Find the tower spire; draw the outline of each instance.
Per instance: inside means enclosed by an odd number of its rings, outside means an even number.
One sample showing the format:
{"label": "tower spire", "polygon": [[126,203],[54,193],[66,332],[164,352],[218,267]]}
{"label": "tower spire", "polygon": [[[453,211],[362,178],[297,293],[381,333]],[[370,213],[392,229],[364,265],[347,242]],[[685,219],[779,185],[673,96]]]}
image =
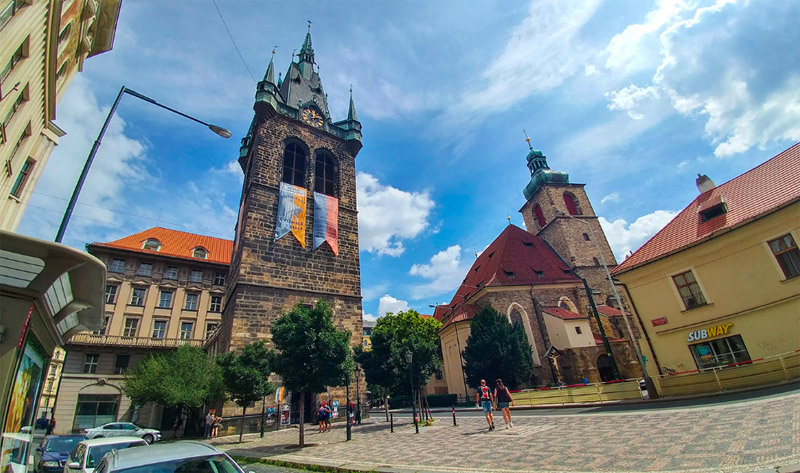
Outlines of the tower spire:
{"label": "tower spire", "polygon": [[352,83],[350,86],[350,99],[348,115],[347,120],[350,121],[358,121],[356,110],[354,103],[353,96],[353,92]]}
{"label": "tower spire", "polygon": [[314,63],[314,54],[311,37],[310,30],[312,21],[308,20],[308,30],[304,41],[300,51],[299,56],[300,62],[308,62],[312,64]]}

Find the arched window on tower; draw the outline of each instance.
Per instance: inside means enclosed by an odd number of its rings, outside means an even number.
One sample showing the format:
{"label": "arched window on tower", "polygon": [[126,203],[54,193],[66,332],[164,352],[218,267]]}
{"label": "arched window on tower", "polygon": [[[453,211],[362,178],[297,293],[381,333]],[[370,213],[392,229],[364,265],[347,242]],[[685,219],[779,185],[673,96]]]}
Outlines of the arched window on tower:
{"label": "arched window on tower", "polygon": [[523,324],[521,315],[518,310],[514,309],[513,309],[510,314],[509,318],[510,318],[511,325],[515,327],[518,326],[522,326],[522,323]]}
{"label": "arched window on tower", "polygon": [[335,158],[326,152],[321,152],[316,155],[315,164],[315,192],[336,197],[337,169]]}
{"label": "arched window on tower", "polygon": [[546,223],[546,221],[541,208],[540,205],[537,204],[534,209],[534,214],[538,224],[540,227],[544,227]]}
{"label": "arched window on tower", "polygon": [[300,187],[304,187],[304,180],[306,164],[306,154],[302,147],[296,143],[288,143],[284,151],[283,168],[283,174],[282,181]]}
{"label": "arched window on tower", "polygon": [[600,263],[597,257],[593,257],[592,259],[593,259],[594,266],[600,266]]}
{"label": "arched window on tower", "polygon": [[563,192],[563,199],[567,208],[569,215],[583,215],[579,208],[575,199],[574,195],[568,192]]}

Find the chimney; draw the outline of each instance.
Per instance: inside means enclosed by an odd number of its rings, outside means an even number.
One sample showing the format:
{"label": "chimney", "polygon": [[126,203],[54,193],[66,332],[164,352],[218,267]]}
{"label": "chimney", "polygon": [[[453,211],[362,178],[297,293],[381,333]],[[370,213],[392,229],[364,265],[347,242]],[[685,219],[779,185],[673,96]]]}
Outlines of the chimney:
{"label": "chimney", "polygon": [[716,187],[715,183],[706,175],[697,174],[696,184],[697,188],[701,195],[702,194]]}

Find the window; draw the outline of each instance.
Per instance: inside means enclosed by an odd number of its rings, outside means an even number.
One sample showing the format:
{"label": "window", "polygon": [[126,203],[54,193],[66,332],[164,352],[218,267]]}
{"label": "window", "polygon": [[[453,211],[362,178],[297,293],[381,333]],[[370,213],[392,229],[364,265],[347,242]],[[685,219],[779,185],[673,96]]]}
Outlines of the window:
{"label": "window", "polygon": [[585,241],[590,241],[590,237],[587,233],[583,233],[583,237]]}
{"label": "window", "polygon": [[125,320],[123,332],[123,337],[136,337],[138,330],[139,318],[127,318]]}
{"label": "window", "polygon": [[197,310],[198,296],[198,294],[188,293],[186,295],[185,310]]}
{"label": "window", "polygon": [[582,334],[581,327],[577,326],[575,326],[576,335],[577,334]]}
{"label": "window", "polygon": [[541,206],[537,204],[534,209],[534,215],[538,225],[543,228],[546,224],[546,221],[542,211]]}
{"label": "window", "polygon": [[222,296],[220,295],[212,295],[210,299],[210,306],[209,311],[212,312],[221,312],[222,304]]}
{"label": "window", "polygon": [[8,77],[16,65],[25,57],[24,55],[27,44],[27,37],[24,43],[19,46],[17,50],[13,53],[10,59],[0,71],[0,83],[4,82]]}
{"label": "window", "polygon": [[27,5],[29,1],[23,0],[12,0],[0,13],[0,29],[2,29],[20,9]]}
{"label": "window", "polygon": [[282,181],[300,187],[304,187],[305,164],[306,156],[304,151],[298,143],[289,143],[286,147],[284,152]]}
{"label": "window", "polygon": [[706,301],[698,284],[691,270],[681,274],[673,276],[673,280],[675,284],[687,310],[707,304]]}
{"label": "window", "polygon": [[540,278],[543,278],[544,276],[544,272],[542,271],[534,271],[535,275]]}
{"label": "window", "polygon": [[72,30],[72,22],[70,22],[63,28],[59,34],[58,38],[58,42],[61,43],[68,39],[70,34]]}
{"label": "window", "polygon": [[154,320],[153,325],[153,331],[152,338],[159,339],[163,339],[166,335],[167,321],[165,320]]}
{"label": "window", "polygon": [[68,68],[72,61],[68,58],[59,68],[56,74],[56,78],[59,79],[65,75],[68,71]]}
{"label": "window", "polygon": [[594,266],[600,266],[600,263],[597,257],[592,257]]}
{"label": "window", "polygon": [[515,277],[515,273],[511,271],[508,271],[504,270],[504,273],[506,277],[510,279],[514,279]]}
{"label": "window", "polygon": [[28,100],[28,86],[26,85],[23,91],[19,93],[6,117],[0,124],[0,144],[3,144],[7,142],[7,127],[13,117],[22,105],[24,102]]}
{"label": "window", "polygon": [[147,277],[151,276],[152,270],[153,265],[150,263],[140,263],[140,265],[137,274],[141,276],[145,276]]}
{"label": "window", "polygon": [[202,282],[203,271],[201,270],[192,270],[189,279],[190,282],[198,282],[198,283]]}
{"label": "window", "polygon": [[317,154],[315,165],[315,192],[332,196],[336,196],[336,184],[337,180],[336,175],[336,167],[334,159],[330,154],[322,152]]}
{"label": "window", "polygon": [[210,338],[216,330],[218,326],[218,323],[207,323],[206,326],[206,340]]}
{"label": "window", "polygon": [[161,290],[160,295],[158,307],[161,308],[172,308],[173,292],[171,291],[165,291]]}
{"label": "window", "polygon": [[116,299],[117,292],[118,286],[114,285],[107,285],[105,291],[105,302],[109,304],[114,304]]}
{"label": "window", "polygon": [[110,272],[118,273],[122,273],[124,270],[125,264],[125,260],[123,259],[113,259],[111,265],[109,269]]}
{"label": "window", "polygon": [[[31,159],[27,159],[23,165],[11,189],[11,195],[18,198],[20,197],[30,174],[35,163],[35,161]],[[21,141],[25,138],[23,137],[20,141]]]}
{"label": "window", "polygon": [[222,272],[216,272],[215,275],[214,281],[214,285],[224,286],[225,282],[226,274]]}
{"label": "window", "polygon": [[[81,431],[87,428],[91,428],[111,422],[116,420],[120,395],[99,395],[79,394],[77,402],[73,426],[74,431]],[[72,454],[72,458],[82,458],[85,451],[84,445],[79,445],[77,450]]]}
{"label": "window", "polygon": [[193,251],[193,257],[203,259],[207,259],[207,252],[205,249],[201,248],[195,248]]}
{"label": "window", "polygon": [[108,328],[110,324],[111,316],[105,316],[104,319],[103,323],[100,329],[96,331],[92,332],[95,334],[98,335],[105,335]]}
{"label": "window", "polygon": [[790,233],[767,243],[778,262],[783,272],[786,279],[797,277],[800,273],[800,252],[796,243]]}
{"label": "window", "polygon": [[114,374],[123,374],[127,371],[130,359],[130,355],[123,355],[121,354],[116,356],[115,368],[114,369]]}
{"label": "window", "polygon": [[92,374],[96,373],[99,360],[99,354],[86,354],[83,369],[83,373]]}
{"label": "window", "polygon": [[130,305],[135,306],[143,306],[146,296],[146,288],[134,287],[132,289],[132,293]]}
{"label": "window", "polygon": [[181,322],[180,337],[180,339],[190,339],[192,338],[193,326],[194,326],[193,322]]}
{"label": "window", "polygon": [[164,276],[165,279],[174,280],[176,280],[178,275],[178,267],[172,266],[167,266]]}
{"label": "window", "polygon": [[521,315],[518,310],[514,309],[513,309],[510,314],[509,318],[510,318],[511,325],[515,327],[518,326],[522,326],[523,323]]}
{"label": "window", "polygon": [[563,199],[567,209],[569,215],[583,215],[578,206],[574,195],[566,191],[563,195]]}
{"label": "window", "polygon": [[691,352],[698,368],[702,369],[725,365],[750,361],[751,359],[740,334],[730,337],[713,340],[689,346]]}
{"label": "window", "polygon": [[147,239],[143,244],[142,249],[146,250],[155,251],[160,251],[162,245],[161,245],[160,241],[159,241],[155,239]]}

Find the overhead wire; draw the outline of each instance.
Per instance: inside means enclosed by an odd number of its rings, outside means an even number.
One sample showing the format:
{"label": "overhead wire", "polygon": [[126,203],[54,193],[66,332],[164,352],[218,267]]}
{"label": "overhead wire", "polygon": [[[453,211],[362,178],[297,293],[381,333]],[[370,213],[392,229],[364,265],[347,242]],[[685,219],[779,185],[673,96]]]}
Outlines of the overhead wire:
{"label": "overhead wire", "polygon": [[212,1],[226,31],[232,43],[244,66],[254,83],[258,83],[257,82],[252,73],[247,65],[245,60],[224,18],[217,4],[216,0],[212,0]]}

